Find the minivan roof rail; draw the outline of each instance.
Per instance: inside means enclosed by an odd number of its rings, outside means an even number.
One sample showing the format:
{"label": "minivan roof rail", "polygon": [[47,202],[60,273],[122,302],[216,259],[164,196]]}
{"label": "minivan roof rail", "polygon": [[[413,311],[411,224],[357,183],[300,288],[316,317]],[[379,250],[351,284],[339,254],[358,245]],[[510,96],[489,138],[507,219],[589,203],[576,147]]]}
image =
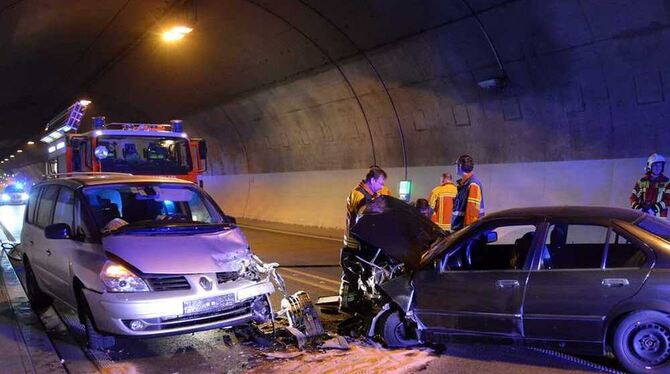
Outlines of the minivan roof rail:
{"label": "minivan roof rail", "polygon": [[45,179],[56,179],[65,177],[88,176],[103,176],[107,175],[116,176],[132,176],[134,175],[129,173],[109,172],[70,172],[68,173],[58,173],[52,174],[45,176]]}

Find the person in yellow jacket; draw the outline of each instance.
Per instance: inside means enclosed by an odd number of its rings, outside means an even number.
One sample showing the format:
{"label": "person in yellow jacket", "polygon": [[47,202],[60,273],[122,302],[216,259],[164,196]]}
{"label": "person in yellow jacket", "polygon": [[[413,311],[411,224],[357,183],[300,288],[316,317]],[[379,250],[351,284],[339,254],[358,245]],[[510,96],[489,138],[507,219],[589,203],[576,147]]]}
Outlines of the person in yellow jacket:
{"label": "person in yellow jacket", "polygon": [[456,184],[453,182],[451,173],[443,173],[442,175],[441,184],[436,187],[432,190],[428,200],[430,206],[434,212],[432,219],[440,228],[447,231],[451,231],[451,223],[454,203],[453,203],[458,191]]}
{"label": "person in yellow jacket", "polygon": [[360,269],[359,262],[356,256],[365,256],[366,249],[353,237],[350,234],[350,230],[356,222],[356,220],[359,210],[367,203],[378,197],[387,177],[386,171],[373,164],[370,168],[365,178],[352,190],[347,199],[346,216],[344,239],[344,245],[341,251],[340,262],[342,269],[342,274],[340,290],[340,311],[352,313],[356,312],[360,307],[362,299],[362,295],[358,289],[358,283],[360,276]]}

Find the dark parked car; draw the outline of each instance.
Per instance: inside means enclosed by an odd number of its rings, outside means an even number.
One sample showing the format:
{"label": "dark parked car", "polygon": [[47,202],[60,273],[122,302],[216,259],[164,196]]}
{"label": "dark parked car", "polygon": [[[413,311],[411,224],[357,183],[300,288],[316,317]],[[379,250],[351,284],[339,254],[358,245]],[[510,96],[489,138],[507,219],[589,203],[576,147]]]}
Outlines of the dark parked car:
{"label": "dark parked car", "polygon": [[390,346],[405,346],[420,343],[439,343],[458,335],[494,337],[591,354],[605,354],[611,351],[628,370],[638,373],[670,373],[670,225],[668,221],[627,209],[592,207],[553,207],[512,209],[492,214],[461,231],[445,238],[423,222],[416,231],[384,230],[384,215],[402,216],[405,209],[398,200],[387,198],[373,203],[363,213],[354,231],[361,239],[373,244],[402,242],[413,236],[430,243],[422,247],[410,246],[406,253],[398,255],[399,248],[392,249],[410,270],[378,286],[387,305],[376,317],[371,328]]}

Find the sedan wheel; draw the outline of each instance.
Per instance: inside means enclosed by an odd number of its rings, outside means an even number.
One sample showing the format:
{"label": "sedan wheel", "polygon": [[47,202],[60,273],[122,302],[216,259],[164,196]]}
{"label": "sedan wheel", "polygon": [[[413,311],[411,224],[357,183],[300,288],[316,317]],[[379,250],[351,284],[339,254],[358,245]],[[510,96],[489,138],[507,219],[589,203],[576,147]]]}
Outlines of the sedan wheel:
{"label": "sedan wheel", "polygon": [[644,311],[630,314],[619,325],[614,336],[614,347],[617,358],[630,371],[636,373],[667,373],[670,368],[670,316],[664,313],[653,311]]}
{"label": "sedan wheel", "polygon": [[418,340],[414,336],[414,332],[406,324],[398,311],[389,311],[383,315],[377,323],[379,333],[387,347],[394,348],[403,348],[415,346],[419,344]]}

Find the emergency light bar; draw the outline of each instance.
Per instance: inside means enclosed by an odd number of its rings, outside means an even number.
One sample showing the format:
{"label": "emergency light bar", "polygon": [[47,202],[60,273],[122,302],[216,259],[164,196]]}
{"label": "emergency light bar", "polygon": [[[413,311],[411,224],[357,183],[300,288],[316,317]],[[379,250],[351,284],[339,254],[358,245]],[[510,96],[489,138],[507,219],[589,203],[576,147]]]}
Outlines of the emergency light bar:
{"label": "emergency light bar", "polygon": [[133,131],[139,131],[172,132],[181,133],[183,130],[183,122],[180,120],[174,120],[170,121],[170,124],[160,124],[138,123],[110,123],[106,124],[104,121],[104,117],[94,117],[94,128],[98,130],[103,130],[101,129],[110,130]]}
{"label": "emergency light bar", "polygon": [[79,100],[70,106],[47,123],[44,132],[48,134],[41,139],[41,141],[48,144],[64,136],[65,133],[78,130],[81,121],[87,107],[92,102],[89,100]]}

